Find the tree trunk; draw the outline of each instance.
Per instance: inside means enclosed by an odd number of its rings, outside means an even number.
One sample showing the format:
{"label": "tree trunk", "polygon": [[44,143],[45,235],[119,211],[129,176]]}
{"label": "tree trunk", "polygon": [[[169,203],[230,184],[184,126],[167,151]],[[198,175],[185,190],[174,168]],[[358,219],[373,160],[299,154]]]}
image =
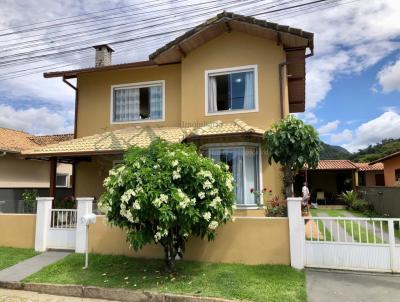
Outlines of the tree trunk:
{"label": "tree trunk", "polygon": [[293,186],[293,173],[290,166],[285,166],[283,167],[284,173],[284,180],[286,197],[294,197]]}
{"label": "tree trunk", "polygon": [[164,246],[165,259],[166,263],[166,268],[167,272],[172,273],[170,272],[175,272],[176,268],[176,258],[178,251],[178,250],[174,244],[174,236],[170,234],[168,240]]}

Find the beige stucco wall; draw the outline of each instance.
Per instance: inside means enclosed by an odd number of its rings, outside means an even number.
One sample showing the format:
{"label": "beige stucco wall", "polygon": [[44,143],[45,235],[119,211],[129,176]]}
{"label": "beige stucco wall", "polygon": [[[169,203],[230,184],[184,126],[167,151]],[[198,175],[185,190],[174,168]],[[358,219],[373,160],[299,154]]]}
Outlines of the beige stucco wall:
{"label": "beige stucco wall", "polygon": [[[238,118],[246,122],[250,125],[266,129],[274,122],[280,120],[281,113],[278,65],[286,60],[286,56],[282,46],[275,42],[237,32],[223,34],[187,54],[180,64],[125,70],[119,70],[89,73],[78,76],[79,97],[77,127],[78,137],[89,135],[123,127],[160,125],[165,126],[201,126],[210,121],[221,120],[225,122],[231,122]],[[258,71],[258,92],[259,112],[247,113],[205,116],[205,71],[209,70],[242,66],[257,65]],[[148,122],[130,123],[114,125],[110,125],[111,91],[111,85],[151,81],[165,80],[166,96],[166,121],[155,123]],[[101,192],[101,183],[106,174],[107,167],[100,165],[95,160],[91,163],[79,163],[77,167],[76,196],[99,196]],[[263,155],[262,167],[263,182],[260,187],[274,190],[274,194],[282,194],[282,175],[277,165],[269,166]],[[284,98],[284,114],[288,114],[287,84],[285,80],[283,86]],[[252,211],[250,215],[263,215],[263,211]],[[242,211],[243,215],[249,211]]]}
{"label": "beige stucco wall", "polygon": [[[221,121],[228,122],[238,118],[251,125],[263,128],[267,128],[274,122],[280,119],[281,112],[279,89],[279,72],[278,65],[286,60],[286,56],[282,46],[278,46],[275,42],[237,32],[233,32],[223,34],[189,53],[182,61],[182,121],[189,124],[193,122],[198,123],[206,121],[223,120]],[[205,71],[208,70],[244,66],[257,65],[258,69],[258,88],[259,112],[205,116]]]}
{"label": "beige stucco wall", "polygon": [[19,248],[34,248],[35,232],[36,215],[32,214],[0,214],[0,246],[14,247]]}
{"label": "beige stucco wall", "polygon": [[[290,264],[289,238],[288,221],[286,218],[271,219],[272,218],[256,219],[242,218],[228,224],[219,228],[216,240],[212,242],[207,242],[206,240],[194,239],[188,242],[184,256],[185,260],[194,260],[212,262],[232,262],[250,264]],[[105,224],[103,216],[97,216],[97,220],[95,224],[90,227],[90,251],[96,253],[125,255],[148,258],[163,258],[163,252],[162,247],[158,245],[152,245],[146,246],[143,250],[136,252],[130,249],[126,241],[125,232],[118,228],[108,226]]]}
{"label": "beige stucco wall", "polygon": [[[174,64],[157,67],[150,67],[137,69],[108,71],[78,75],[78,83],[79,93],[77,127],[77,137],[81,137],[125,127],[130,127],[139,125],[143,127],[160,125],[165,126],[180,126],[180,118],[181,114],[180,110],[181,94],[181,79],[180,64]],[[165,108],[165,122],[142,122],[118,124],[110,124],[111,96],[111,86],[115,85],[165,80],[165,97],[166,101]]]}
{"label": "beige stucco wall", "polygon": [[395,178],[395,171],[396,169],[400,169],[400,156],[393,158],[384,161],[384,172],[385,182],[385,186],[395,186],[396,181]]}
{"label": "beige stucco wall", "polygon": [[[7,154],[0,158],[0,188],[45,188],[49,186],[50,166],[48,161],[28,160],[21,159],[15,154]],[[72,174],[72,166],[65,164],[58,164],[57,172],[70,175]]]}

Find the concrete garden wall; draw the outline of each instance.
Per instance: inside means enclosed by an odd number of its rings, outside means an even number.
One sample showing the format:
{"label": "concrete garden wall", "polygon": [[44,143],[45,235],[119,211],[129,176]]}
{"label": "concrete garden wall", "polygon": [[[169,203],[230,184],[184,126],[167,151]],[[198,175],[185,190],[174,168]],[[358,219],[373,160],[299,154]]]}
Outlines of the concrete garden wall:
{"label": "concrete garden wall", "polygon": [[[184,256],[185,260],[193,260],[211,262],[217,262],[253,264],[290,264],[289,235],[288,218],[253,218],[243,217],[220,228],[215,241],[209,242],[196,238],[188,242]],[[125,232],[118,228],[108,226],[105,222],[104,216],[97,216],[96,224],[90,226],[90,232],[89,236],[90,244],[90,251],[96,253],[107,254],[126,255],[138,257],[153,258],[163,258],[163,250],[161,246],[153,245],[146,246],[143,250],[136,252],[130,249],[125,239]]]}
{"label": "concrete garden wall", "polygon": [[35,238],[35,232],[36,214],[0,214],[0,246],[14,247],[19,248],[34,248]]}

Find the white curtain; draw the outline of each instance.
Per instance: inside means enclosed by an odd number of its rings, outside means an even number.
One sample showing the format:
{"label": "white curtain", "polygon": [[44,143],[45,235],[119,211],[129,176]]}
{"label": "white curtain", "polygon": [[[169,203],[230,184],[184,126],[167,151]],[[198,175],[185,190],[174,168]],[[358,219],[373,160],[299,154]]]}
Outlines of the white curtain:
{"label": "white curtain", "polygon": [[244,158],[245,162],[244,167],[245,167],[244,194],[244,200],[245,204],[253,204],[257,203],[258,199],[255,194],[251,193],[252,187],[256,191],[260,190],[258,186],[258,173],[259,173],[257,168],[258,154],[257,148],[253,147],[245,147],[245,153]]}
{"label": "white curtain", "polygon": [[212,76],[210,76],[208,82],[208,112],[217,112],[217,84],[216,77]]}
{"label": "white curtain", "polygon": [[161,119],[162,117],[162,86],[152,86],[154,87],[150,87],[150,118],[153,119]]}
{"label": "white curtain", "polygon": [[207,156],[211,158],[216,162],[220,162],[221,161],[229,165],[234,178],[235,183],[235,187],[234,192],[235,190],[236,200],[237,204],[244,204],[244,200],[243,196],[244,192],[243,164],[243,148],[225,148],[221,149],[213,148],[207,150]]}
{"label": "white curtain", "polygon": [[254,83],[254,73],[252,72],[246,72],[245,75],[245,82],[244,101],[244,106],[243,104],[244,109],[253,109],[255,108],[254,101],[254,92],[255,88]]}
{"label": "white curtain", "polygon": [[140,98],[139,89],[135,88],[130,88],[128,89],[118,89],[114,90],[114,121],[116,122],[125,121],[138,120],[139,116],[140,106],[139,108]]}
{"label": "white curtain", "polygon": [[232,154],[232,172],[235,182],[235,193],[237,201],[237,204],[244,204],[244,190],[243,185],[244,187],[243,166],[243,149],[240,148],[236,149],[229,150],[228,156]]}

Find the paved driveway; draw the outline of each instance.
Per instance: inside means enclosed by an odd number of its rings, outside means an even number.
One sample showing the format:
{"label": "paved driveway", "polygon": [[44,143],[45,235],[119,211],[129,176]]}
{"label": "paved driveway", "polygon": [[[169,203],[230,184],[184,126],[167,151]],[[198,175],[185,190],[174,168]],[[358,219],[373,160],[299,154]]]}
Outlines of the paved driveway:
{"label": "paved driveway", "polygon": [[366,301],[371,302],[377,301],[382,302],[400,301],[400,275],[359,273],[309,270],[306,273],[307,293],[309,302],[338,302],[362,302]]}

